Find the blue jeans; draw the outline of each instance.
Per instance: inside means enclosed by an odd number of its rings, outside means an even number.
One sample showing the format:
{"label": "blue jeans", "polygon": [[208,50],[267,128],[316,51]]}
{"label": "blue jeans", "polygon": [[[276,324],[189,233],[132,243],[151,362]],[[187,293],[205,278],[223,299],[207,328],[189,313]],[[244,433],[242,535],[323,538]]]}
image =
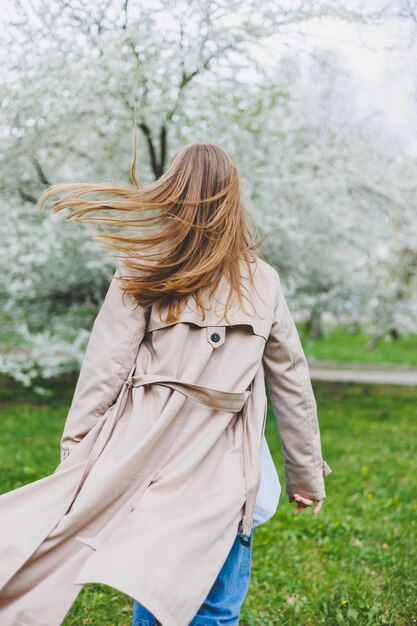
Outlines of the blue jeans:
{"label": "blue jeans", "polygon": [[[250,546],[243,546],[237,536],[224,564],[206,598],[189,626],[238,626],[241,607],[248,592],[250,579],[252,551],[252,540]],[[133,605],[133,617],[132,626],[155,626],[156,622],[152,614],[135,599]],[[254,528],[252,528],[251,539],[253,538]]]}

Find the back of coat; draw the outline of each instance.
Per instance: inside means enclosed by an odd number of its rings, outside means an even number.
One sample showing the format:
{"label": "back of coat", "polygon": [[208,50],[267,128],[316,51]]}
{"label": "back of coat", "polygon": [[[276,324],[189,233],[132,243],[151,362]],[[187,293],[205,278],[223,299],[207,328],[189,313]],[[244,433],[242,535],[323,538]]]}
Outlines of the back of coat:
{"label": "back of coat", "polygon": [[[295,323],[285,298],[279,274],[273,266],[258,257],[252,266],[253,284],[249,279],[246,263],[241,264],[244,308],[235,303],[224,318],[228,287],[226,282],[221,280],[211,301],[203,300],[207,312],[204,319],[191,296],[177,321],[165,323],[165,314],[154,307],[146,311],[132,298],[122,293],[116,278],[129,273],[120,260],[91,334],[61,441],[61,459],[65,457],[114,402],[133,364],[137,363],[137,371],[149,374],[166,375],[225,391],[235,392],[247,389],[257,376],[263,379],[268,390],[278,429],[284,459],[285,491],[289,496],[295,492],[312,499],[326,498],[324,479],[332,471],[322,456],[317,407],[311,383],[309,368]],[[262,388],[257,395],[266,398],[266,389]]]}
{"label": "back of coat", "polygon": [[137,599],[165,626],[188,626],[213,584],[239,531],[246,536],[250,534],[256,494],[259,486],[261,442],[265,427],[268,388],[280,435],[284,459],[286,491],[317,499],[325,497],[324,478],[331,470],[322,457],[316,406],[304,353],[275,268],[258,258],[253,268],[254,284],[250,282],[247,266],[242,262],[242,284],[247,300],[223,314],[228,292],[226,283],[221,280],[203,318],[192,297],[178,319],[168,323],[156,308],[146,309],[121,291],[117,278],[126,273],[120,260],[92,330],[61,439],[61,462],[53,474],[0,496],[0,622],[6,626],[16,626],[21,623],[59,625],[83,584],[94,582],[105,583]]}

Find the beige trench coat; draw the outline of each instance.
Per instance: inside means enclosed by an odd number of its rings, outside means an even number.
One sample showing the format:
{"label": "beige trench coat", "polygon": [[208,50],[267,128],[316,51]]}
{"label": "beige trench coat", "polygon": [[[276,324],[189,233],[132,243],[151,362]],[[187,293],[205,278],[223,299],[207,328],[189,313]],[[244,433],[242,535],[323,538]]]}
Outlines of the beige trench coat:
{"label": "beige trench coat", "polygon": [[244,301],[245,309],[234,307],[226,323],[222,312],[227,293],[221,281],[204,321],[191,297],[178,322],[166,324],[154,308],[147,311],[122,294],[116,277],[120,275],[120,260],[100,311],[94,324],[61,440],[61,461],[53,474],[0,496],[0,626],[57,626],[61,623],[84,584],[91,582],[105,583],[137,599],[165,626],[187,626],[198,611],[215,580],[238,533],[244,545],[250,533],[255,500],[260,481],[260,455],[267,408],[266,380],[278,426],[285,463],[286,494],[297,492],[314,499],[325,498],[324,477],[332,471],[322,457],[318,419],[307,362],[275,268],[257,258],[254,290],[247,281],[245,263],[242,268],[250,302]]}

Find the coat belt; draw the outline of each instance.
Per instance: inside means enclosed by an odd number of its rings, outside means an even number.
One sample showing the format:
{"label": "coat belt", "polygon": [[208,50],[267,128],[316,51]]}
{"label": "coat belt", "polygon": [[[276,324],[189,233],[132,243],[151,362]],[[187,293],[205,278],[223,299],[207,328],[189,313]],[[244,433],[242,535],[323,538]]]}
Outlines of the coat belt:
{"label": "coat belt", "polygon": [[134,387],[155,383],[170,387],[182,393],[188,397],[200,403],[217,410],[235,413],[241,411],[250,394],[248,390],[241,392],[228,392],[186,382],[177,378],[168,376],[153,374],[142,374],[131,377],[127,382]]}
{"label": "coat belt", "polygon": [[[240,392],[229,392],[191,383],[174,377],[157,374],[142,374],[134,375],[135,364],[131,370],[128,377],[124,383],[113,410],[108,416],[94,446],[83,472],[77,491],[73,497],[75,498],[91,469],[104,449],[118,420],[122,414],[125,406],[130,388],[143,386],[149,384],[160,384],[176,390],[197,402],[216,410],[237,413],[242,411],[242,416],[246,419],[245,405],[251,393],[251,389]],[[250,524],[252,520],[246,520],[246,538],[242,538],[242,523],[238,526],[242,544],[246,546],[250,546]],[[243,424],[244,468],[246,482],[248,476],[247,457],[245,450],[245,437],[247,429]]]}

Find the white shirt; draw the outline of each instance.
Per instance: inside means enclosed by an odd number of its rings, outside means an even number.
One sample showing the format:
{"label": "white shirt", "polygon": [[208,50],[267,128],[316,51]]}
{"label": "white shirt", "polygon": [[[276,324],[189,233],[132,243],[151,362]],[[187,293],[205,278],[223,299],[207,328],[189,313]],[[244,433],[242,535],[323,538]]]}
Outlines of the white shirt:
{"label": "white shirt", "polygon": [[267,521],[274,515],[277,509],[281,492],[281,486],[277,471],[268,446],[265,436],[263,436],[261,454],[261,479],[255,503],[253,522],[253,527],[259,526]]}

